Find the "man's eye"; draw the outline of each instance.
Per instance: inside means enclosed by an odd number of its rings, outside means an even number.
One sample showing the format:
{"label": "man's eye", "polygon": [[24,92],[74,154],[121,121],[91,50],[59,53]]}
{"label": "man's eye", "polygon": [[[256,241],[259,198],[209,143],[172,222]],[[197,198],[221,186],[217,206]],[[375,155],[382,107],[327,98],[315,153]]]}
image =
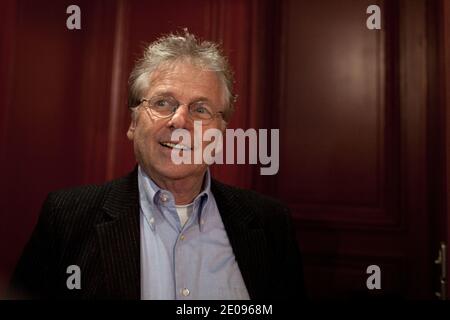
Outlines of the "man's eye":
{"label": "man's eye", "polygon": [[162,108],[166,108],[171,106],[171,104],[168,100],[162,99],[158,99],[160,100],[156,100],[153,104],[155,107]]}
{"label": "man's eye", "polygon": [[203,114],[207,112],[207,110],[203,107],[198,107],[193,110],[197,113],[201,113]]}
{"label": "man's eye", "polygon": [[204,114],[209,114],[211,113],[207,107],[201,104],[200,105],[196,105],[193,109],[193,110],[195,113]]}

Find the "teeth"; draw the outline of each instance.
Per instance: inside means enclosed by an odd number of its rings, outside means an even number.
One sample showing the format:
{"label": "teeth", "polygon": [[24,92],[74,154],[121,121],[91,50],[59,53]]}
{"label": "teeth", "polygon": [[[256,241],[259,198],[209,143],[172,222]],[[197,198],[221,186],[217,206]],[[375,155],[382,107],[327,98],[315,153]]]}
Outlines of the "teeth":
{"label": "teeth", "polygon": [[185,150],[189,150],[189,148],[188,147],[181,144],[176,144],[168,142],[161,142],[162,145],[172,148],[176,149]]}

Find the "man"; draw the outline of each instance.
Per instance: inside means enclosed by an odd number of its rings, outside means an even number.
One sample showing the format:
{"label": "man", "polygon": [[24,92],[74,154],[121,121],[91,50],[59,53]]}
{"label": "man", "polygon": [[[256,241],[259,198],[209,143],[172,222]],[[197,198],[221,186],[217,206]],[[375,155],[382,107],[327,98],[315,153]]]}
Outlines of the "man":
{"label": "man", "polygon": [[192,157],[196,148],[204,149],[210,142],[194,145],[172,139],[174,130],[183,129],[194,135],[194,121],[199,121],[203,130],[214,129],[225,130],[232,113],[232,78],[228,63],[215,44],[208,42],[200,42],[186,31],[184,35],[168,35],[151,44],[130,75],[129,105],[132,111],[131,122],[127,135],[133,143],[138,166],[128,176],[99,186],[88,186],[50,193],[44,204],[37,226],[19,262],[12,281],[15,292],[30,297],[61,298],[186,299],[226,299],[303,298],[304,290],[301,260],[288,210],[277,202],[252,192],[227,186],[212,179],[206,162],[175,164],[172,157],[174,151]]}

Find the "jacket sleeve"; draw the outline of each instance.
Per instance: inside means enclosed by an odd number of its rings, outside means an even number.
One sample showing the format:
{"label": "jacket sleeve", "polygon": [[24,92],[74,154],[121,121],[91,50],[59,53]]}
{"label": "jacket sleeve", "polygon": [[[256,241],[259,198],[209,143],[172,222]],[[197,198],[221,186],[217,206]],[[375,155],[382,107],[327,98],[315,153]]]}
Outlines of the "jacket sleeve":
{"label": "jacket sleeve", "polygon": [[8,298],[13,299],[34,299],[49,298],[54,284],[55,275],[53,270],[56,261],[54,256],[56,241],[53,231],[52,214],[53,214],[51,197],[49,194],[42,207],[37,224],[30,239],[26,245],[13,274],[8,291]]}

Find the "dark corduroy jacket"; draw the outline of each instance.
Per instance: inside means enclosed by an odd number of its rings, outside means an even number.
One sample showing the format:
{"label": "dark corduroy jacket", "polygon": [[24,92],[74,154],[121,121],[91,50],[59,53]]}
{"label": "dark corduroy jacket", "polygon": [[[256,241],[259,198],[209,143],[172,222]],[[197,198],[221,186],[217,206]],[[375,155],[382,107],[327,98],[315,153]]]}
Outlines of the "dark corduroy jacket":
{"label": "dark corduroy jacket", "polygon": [[[50,193],[45,202],[36,227],[22,255],[14,273],[11,284],[11,297],[97,299],[140,299],[140,256],[139,195],[136,169],[126,177],[98,186],[87,186]],[[253,192],[228,186],[212,180],[211,189],[216,201],[233,250],[251,299],[301,299],[305,296],[301,258],[295,239],[294,231],[287,208],[276,201]],[[69,265],[78,265],[81,270],[81,289],[68,290],[66,283],[70,275],[66,272]]]}

